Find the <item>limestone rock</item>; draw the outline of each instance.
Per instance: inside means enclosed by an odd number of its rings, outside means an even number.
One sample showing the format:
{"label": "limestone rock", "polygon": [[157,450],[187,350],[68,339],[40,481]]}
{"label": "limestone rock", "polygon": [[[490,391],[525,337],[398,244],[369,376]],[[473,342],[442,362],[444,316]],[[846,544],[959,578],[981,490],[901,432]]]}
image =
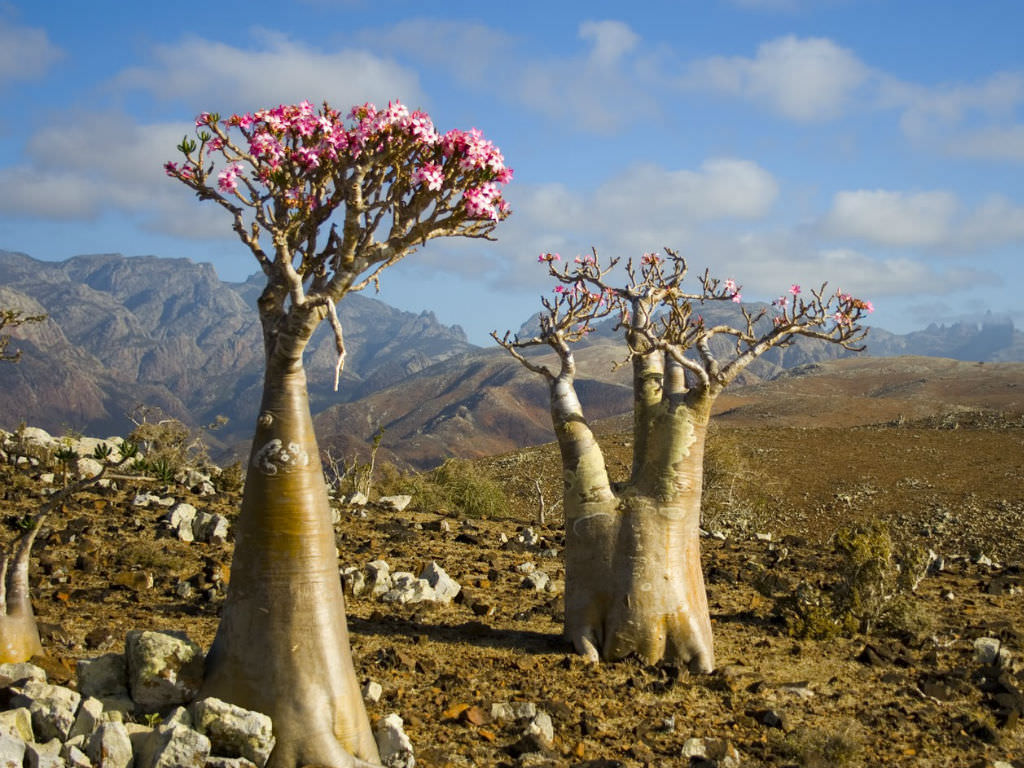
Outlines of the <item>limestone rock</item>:
{"label": "limestone rock", "polygon": [[143,712],[153,712],[190,701],[194,698],[202,682],[204,658],[201,648],[180,632],[161,632],[133,630],[127,633],[126,643],[129,689],[137,708]]}
{"label": "limestone rock", "polygon": [[9,663],[0,665],[0,684],[6,686],[19,681],[28,680],[34,680],[40,682],[47,682],[47,677],[45,672],[42,668],[27,662],[22,662],[18,663]]}
{"label": "limestone rock", "polygon": [[34,734],[32,726],[32,716],[30,710],[24,706],[0,712],[0,734],[4,734],[29,742],[34,741]]}
{"label": "limestone rock", "polygon": [[367,592],[374,597],[378,597],[389,591],[393,587],[390,571],[390,566],[384,560],[376,560],[367,564],[364,569],[366,576]]}
{"label": "limestone rock", "polygon": [[437,601],[443,603],[449,603],[461,592],[461,586],[445,572],[443,568],[432,560],[420,574],[420,579],[425,579],[435,592]]}
{"label": "limestone rock", "polygon": [[68,688],[30,680],[19,688],[12,701],[15,707],[27,707],[31,713],[33,729],[37,739],[48,740],[55,738],[66,740],[72,727],[81,698],[79,693]]}
{"label": "limestone rock", "polygon": [[437,596],[434,590],[425,579],[418,578],[409,572],[396,572],[391,576],[393,587],[380,597],[383,602],[402,604],[413,604],[428,601],[435,601]]}
{"label": "limestone rock", "polygon": [[193,527],[197,514],[197,509],[193,505],[183,502],[176,504],[170,509],[165,517],[166,523],[181,541],[190,542],[194,541],[196,537],[194,533]]}
{"label": "limestone rock", "polygon": [[374,728],[374,733],[382,763],[387,768],[415,768],[415,759],[412,744],[403,727],[403,719],[397,713],[391,713],[380,719]]}
{"label": "limestone rock", "polygon": [[243,757],[253,762],[260,768],[265,765],[275,744],[270,717],[263,714],[250,711],[214,698],[208,698],[192,703],[191,712],[197,730],[210,738],[211,751],[219,755],[231,757]]}
{"label": "limestone rock", "polygon": [[198,512],[192,523],[192,533],[195,540],[208,543],[221,544],[226,542],[230,525],[228,519],[220,514],[204,512]]}
{"label": "limestone rock", "polygon": [[211,741],[207,736],[183,725],[173,723],[159,726],[150,737],[149,754],[150,763],[137,763],[135,768],[204,768],[211,749]]}
{"label": "limestone rock", "polygon": [[25,764],[27,768],[65,768],[65,762],[61,754],[62,745],[59,739],[54,738],[45,743],[30,743],[26,745]]}
{"label": "limestone rock", "polygon": [[22,768],[24,763],[26,748],[27,746],[25,741],[19,738],[4,733],[0,733],[0,768]]}
{"label": "limestone rock", "polygon": [[127,768],[133,764],[133,753],[131,740],[124,724],[120,722],[107,721],[100,724],[88,741],[85,752],[94,765],[98,768]]}
{"label": "limestone rock", "polygon": [[103,713],[103,704],[99,699],[92,697],[83,698],[74,722],[68,734],[68,739],[79,735],[89,738],[96,729],[101,721]]}
{"label": "limestone rock", "polygon": [[401,512],[411,503],[412,497],[408,495],[395,495],[393,496],[381,497],[378,501],[379,504],[395,512]]}

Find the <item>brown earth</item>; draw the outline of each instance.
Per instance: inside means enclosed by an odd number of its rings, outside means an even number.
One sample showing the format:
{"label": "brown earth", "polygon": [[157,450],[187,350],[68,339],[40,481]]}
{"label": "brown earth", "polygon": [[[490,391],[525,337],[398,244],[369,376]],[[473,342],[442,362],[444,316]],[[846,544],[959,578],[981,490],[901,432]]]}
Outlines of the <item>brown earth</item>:
{"label": "brown earth", "polygon": [[[974,364],[912,365],[884,371],[856,360],[831,362],[822,376],[791,377],[724,396],[709,451],[704,528],[727,535],[702,541],[719,669],[707,677],[631,661],[590,667],[572,654],[560,637],[561,595],[523,589],[517,566],[531,561],[561,584],[561,561],[539,550],[560,547],[557,456],[553,446],[541,446],[477,462],[508,491],[508,518],[471,520],[454,510],[412,509],[397,514],[370,507],[365,518],[345,510],[338,528],[339,567],[384,559],[396,570],[413,570],[434,559],[465,588],[455,605],[392,606],[361,597],[348,602],[353,649],[360,678],[381,682],[385,697],[369,709],[372,718],[396,711],[404,718],[421,766],[517,766],[520,730],[488,718],[491,702],[532,701],[552,715],[556,736],[549,765],[689,766],[679,753],[690,736],[729,741],[748,765],[987,766],[1000,759],[1024,767],[1024,729],[1015,722],[1024,709],[1024,592],[1024,425],[1018,385],[1024,386],[1024,366],[984,366],[970,385]],[[214,574],[226,573],[231,545],[187,544],[169,538],[158,523],[163,510],[132,508],[130,498],[149,483],[117,490],[84,493],[53,518],[36,546],[35,601],[49,655],[43,663],[56,681],[72,680],[75,659],[121,649],[128,629],[184,629],[202,645],[211,641],[223,595]],[[900,629],[828,640],[793,639],[775,615],[773,600],[754,587],[767,571],[784,584],[834,582],[837,564],[829,539],[838,528],[862,519],[888,522],[898,544],[921,543],[945,557],[945,570],[924,580],[912,597],[914,622]],[[3,467],[4,539],[14,537],[20,515],[39,506],[44,496],[28,476]],[[630,436],[613,420],[600,427],[612,474],[621,476],[629,462]],[[1009,668],[987,669],[974,660],[972,642],[982,636],[998,637],[1014,656]],[[517,553],[499,543],[529,524],[545,539],[541,548]],[[233,515],[238,495],[223,493],[212,502],[172,488],[174,497]],[[546,525],[536,524],[539,480],[548,513]],[[187,599],[176,592],[183,580],[195,587]]]}

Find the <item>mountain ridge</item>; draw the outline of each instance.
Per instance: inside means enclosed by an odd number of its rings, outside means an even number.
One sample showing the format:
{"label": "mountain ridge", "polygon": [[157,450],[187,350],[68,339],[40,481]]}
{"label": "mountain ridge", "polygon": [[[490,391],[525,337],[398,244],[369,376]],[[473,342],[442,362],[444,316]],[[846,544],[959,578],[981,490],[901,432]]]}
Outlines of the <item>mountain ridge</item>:
{"label": "mountain ridge", "polygon": [[[126,413],[139,404],[151,405],[193,427],[227,415],[230,425],[212,439],[218,452],[244,453],[258,408],[262,379],[262,339],[254,301],[263,287],[260,274],[241,282],[220,281],[211,265],[173,258],[111,254],[80,255],[61,262],[40,261],[22,253],[0,250],[0,306],[49,316],[43,323],[19,327],[13,334],[24,353],[21,364],[0,366],[0,420],[8,429],[23,421],[58,433],[67,429],[95,434],[124,434],[131,429]],[[336,354],[329,328],[319,328],[306,353],[310,399],[322,445],[349,455],[360,452],[380,427],[386,429],[385,457],[416,466],[429,466],[449,456],[481,456],[551,439],[546,384],[499,349],[471,345],[461,327],[441,325],[432,312],[408,313],[361,294],[350,294],[339,305],[348,354],[339,393],[332,390]],[[1024,337],[1009,321],[939,325],[902,335],[872,328],[867,355],[940,355],[978,362],[1024,360]],[[632,399],[627,368],[613,369],[623,352],[609,323],[578,347],[578,390],[589,419],[602,419],[630,410]],[[784,371],[850,356],[844,349],[803,338],[788,348],[771,351],[749,368],[741,384],[755,385],[778,378]],[[727,318],[736,308],[708,306],[705,315]]]}

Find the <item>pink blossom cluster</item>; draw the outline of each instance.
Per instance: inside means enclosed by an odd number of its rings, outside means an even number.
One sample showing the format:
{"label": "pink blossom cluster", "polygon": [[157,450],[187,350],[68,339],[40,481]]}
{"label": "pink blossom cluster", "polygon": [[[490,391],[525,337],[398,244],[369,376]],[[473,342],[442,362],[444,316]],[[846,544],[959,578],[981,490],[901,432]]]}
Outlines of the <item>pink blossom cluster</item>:
{"label": "pink blossom cluster", "polygon": [[253,167],[253,180],[265,186],[282,183],[281,173],[292,184],[284,198],[289,205],[309,208],[319,204],[311,192],[301,192],[309,184],[320,187],[339,163],[359,159],[363,154],[399,152],[398,157],[388,156],[384,162],[401,162],[411,167],[411,185],[439,193],[446,183],[461,189],[463,205],[468,217],[498,220],[510,210],[501,196],[500,186],[512,180],[513,170],[505,167],[502,153],[476,129],[468,131],[452,130],[441,137],[428,114],[418,110],[411,112],[397,100],[381,110],[371,103],[356,106],[349,112],[347,125],[339,112],[325,105],[319,110],[306,100],[296,105],[283,105],[246,114],[236,114],[219,123],[225,129],[238,128],[247,142],[248,155],[226,143],[216,115],[204,112],[196,118],[196,128],[214,128],[217,135],[197,131],[203,144],[198,158],[189,157],[183,168],[171,162],[164,166],[168,174],[190,181],[197,179],[203,153],[209,158],[213,151],[220,151],[231,164],[217,175],[221,192],[236,193],[241,169],[237,161],[249,161]]}

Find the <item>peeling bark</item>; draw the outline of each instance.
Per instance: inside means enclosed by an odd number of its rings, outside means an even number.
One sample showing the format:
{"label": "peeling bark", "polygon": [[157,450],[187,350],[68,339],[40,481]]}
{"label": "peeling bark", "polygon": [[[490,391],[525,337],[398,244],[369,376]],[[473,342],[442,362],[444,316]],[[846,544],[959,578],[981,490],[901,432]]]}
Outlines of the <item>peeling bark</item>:
{"label": "peeling bark", "polygon": [[277,741],[268,766],[288,768],[310,764],[341,768],[379,759],[353,667],[336,553],[334,531],[309,406],[300,353],[288,361],[270,358],[236,534],[231,583],[217,635],[207,658],[207,672],[201,696],[213,696],[271,716]]}

